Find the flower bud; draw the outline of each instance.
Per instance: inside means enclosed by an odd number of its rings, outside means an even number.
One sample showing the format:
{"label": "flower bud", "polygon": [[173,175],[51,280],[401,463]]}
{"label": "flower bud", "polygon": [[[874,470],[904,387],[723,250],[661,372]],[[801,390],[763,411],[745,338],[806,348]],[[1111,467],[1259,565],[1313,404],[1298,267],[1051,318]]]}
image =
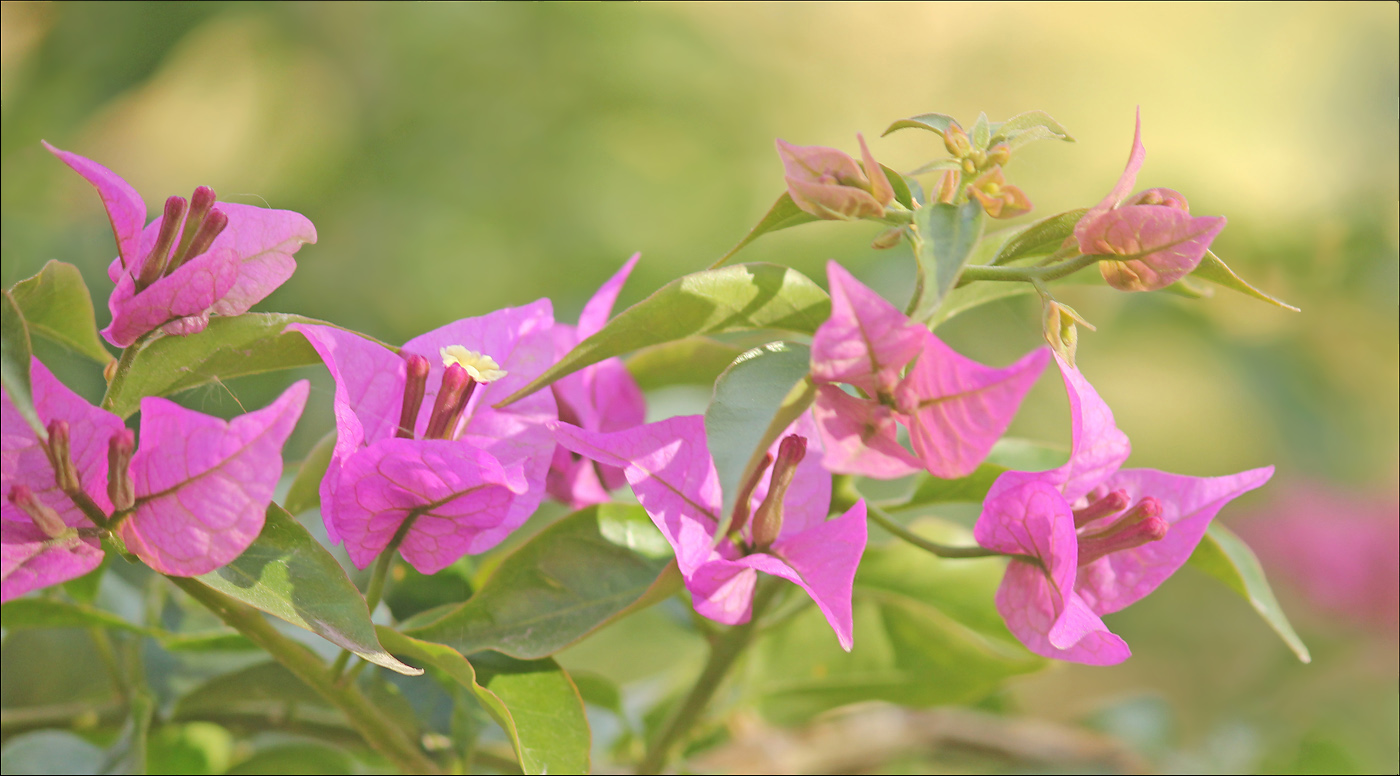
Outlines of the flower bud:
{"label": "flower bud", "polygon": [[171,267],[166,273],[172,272],[191,257],[190,248],[197,232],[204,222],[216,201],[216,193],[208,186],[199,186],[193,192],[180,241],[170,261]]}
{"label": "flower bud", "polygon": [[742,487],[727,529],[724,533],[734,534],[742,531],[749,517],[750,511],[750,502],[754,491],[757,485],[772,464],[774,459],[771,453],[765,453],[764,457],[758,466]]}
{"label": "flower bud", "polygon": [[178,196],[170,196],[166,202],[161,223],[154,246],[145,259],[135,281],[137,291],[143,290],[164,275],[167,263],[174,240],[187,211],[187,201]]}
{"label": "flower bud", "polygon": [[1170,529],[1170,524],[1161,517],[1163,510],[1156,498],[1148,497],[1142,500],[1111,526],[1102,532],[1081,536],[1078,543],[1078,565],[1083,566],[1109,554],[1132,548],[1163,539]]}
{"label": "flower bud", "polygon": [[752,537],[754,550],[765,551],[781,534],[783,519],[783,501],[795,474],[797,465],[805,456],[807,441],[805,437],[794,434],[785,437],[782,441],[774,464],[768,492],[753,516]]}
{"label": "flower bud", "polygon": [[1080,528],[1096,520],[1116,514],[1129,506],[1130,500],[1126,491],[1120,489],[1096,498],[1091,494],[1091,502],[1081,509],[1073,510],[1074,521],[1076,528]]}
{"label": "flower bud", "polygon": [[58,538],[71,530],[54,509],[44,504],[36,497],[28,486],[21,484],[15,484],[8,495],[10,502],[30,517],[33,522],[43,533],[51,538]]}
{"label": "flower bud", "polygon": [[461,365],[455,362],[447,366],[435,402],[424,438],[429,439],[447,439],[454,430],[476,384]]}
{"label": "flower bud", "polygon": [[961,185],[961,172],[957,170],[947,170],[941,176],[935,190],[934,202],[945,204],[952,204],[956,198]]}
{"label": "flower bud", "polygon": [[129,429],[124,429],[109,438],[108,463],[108,477],[107,492],[115,510],[119,511],[129,509],[134,505],[134,481],[130,473],[130,465],[135,447],[135,434]]}
{"label": "flower bud", "polygon": [[776,141],[784,167],[788,192],[794,203],[805,212],[825,220],[854,220],[883,217],[885,205],[893,200],[893,189],[861,140],[863,152],[870,175],[850,156],[836,149],[817,146],[795,146],[780,139]]}
{"label": "flower bud", "polygon": [[943,131],[943,137],[948,153],[954,157],[961,158],[968,156],[972,149],[971,143],[967,134],[958,124],[951,124]]}
{"label": "flower bud", "polygon": [[998,143],[988,150],[986,161],[992,165],[999,166],[1003,166],[1008,163],[1011,156],[1011,150],[1008,144],[1002,143]]}
{"label": "flower bud", "polygon": [[872,249],[879,250],[894,248],[900,243],[905,231],[905,227],[900,226],[887,229],[878,234],[871,244]]}
{"label": "flower bud", "polygon": [[46,451],[55,476],[55,480],[59,488],[66,493],[81,491],[81,481],[72,458],[70,428],[66,421],[57,420],[49,423],[47,429],[49,439]]}
{"label": "flower bud", "polygon": [[227,226],[229,222],[227,215],[219,210],[212,210],[200,225],[193,238],[188,245],[186,252],[171,260],[168,272],[172,273],[185,263],[201,255],[209,250],[215,240]]}
{"label": "flower bud", "polygon": [[997,166],[992,168],[979,177],[969,186],[968,194],[980,203],[991,218],[1011,218],[1028,212],[1033,208],[1025,194],[1016,186],[1006,184],[1004,174],[1001,168]]}
{"label": "flower bud", "polygon": [[395,437],[413,439],[417,419],[425,393],[427,379],[430,369],[430,364],[427,358],[420,355],[413,354],[406,356],[406,378],[399,423]]}
{"label": "flower bud", "polygon": [[[1075,357],[1077,346],[1077,324],[1081,324],[1092,331],[1097,330],[1073,309],[1052,299],[1046,299],[1043,310],[1043,333],[1046,340],[1053,350],[1058,353],[1073,367],[1075,363]],[[1126,503],[1113,511],[1121,510],[1126,507]]]}
{"label": "flower bud", "polygon": [[1184,195],[1174,190],[1166,188],[1153,188],[1138,193],[1130,197],[1118,206],[1121,207],[1135,205],[1147,205],[1168,207],[1189,213],[1189,205]]}

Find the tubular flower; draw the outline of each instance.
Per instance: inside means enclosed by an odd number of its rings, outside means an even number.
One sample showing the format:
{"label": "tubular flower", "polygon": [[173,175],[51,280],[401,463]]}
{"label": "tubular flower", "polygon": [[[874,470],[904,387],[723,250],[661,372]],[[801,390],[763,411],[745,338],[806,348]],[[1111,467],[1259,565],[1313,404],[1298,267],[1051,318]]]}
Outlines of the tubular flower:
{"label": "tubular flower", "polygon": [[862,137],[858,135],[863,160],[859,164],[850,156],[836,149],[818,146],[796,146],[779,139],[775,141],[785,170],[785,179],[791,199],[802,210],[821,219],[832,220],[853,220],[884,217],[886,208],[895,198],[894,190],[881,167],[874,159]]}
{"label": "tubular flower", "polygon": [[36,414],[47,424],[48,441],[41,441],[5,394],[3,401],[3,501],[0,518],[4,600],[83,575],[102,562],[101,529],[110,529],[143,561],[160,573],[186,577],[206,573],[231,562],[257,538],[282,469],[281,448],[298,420],[309,390],[307,381],[297,382],[268,407],[225,421],[186,409],[162,398],[144,398],[141,405],[141,448],[116,415],[92,406],[63,385],[35,358],[30,365]]}
{"label": "tubular flower", "polygon": [[[555,382],[551,385],[561,419],[586,430],[612,432],[640,425],[645,419],[645,400],[641,390],[620,359],[614,357],[586,367]],[[608,492],[622,486],[626,482],[620,469],[587,460],[561,446],[556,449],[547,480],[548,494],[575,509],[608,501]],[[615,275],[602,285],[585,306],[577,326],[556,323],[553,329],[556,361],[582,342],[606,326],[616,297],[641,255],[635,253]]]}
{"label": "tubular flower", "polygon": [[210,314],[241,315],[288,279],[296,268],[292,256],[302,244],[317,242],[315,227],[299,213],[218,202],[212,188],[199,186],[188,201],[178,195],[168,198],[161,216],[147,226],[145,203],[133,187],[102,165],[44,143],[47,149],[98,189],[116,238],[118,253],[107,273],[116,286],[108,300],[113,322],[101,333],[113,345],[124,348],[155,328],[177,336],[197,333],[207,326]]}
{"label": "tubular flower", "polygon": [[1213,240],[1227,224],[1224,217],[1192,217],[1185,197],[1171,189],[1151,189],[1129,197],[1145,158],[1145,149],[1140,142],[1140,113],[1127,166],[1112,191],[1080,219],[1073,232],[1081,254],[1122,257],[1099,261],[1100,271],[1110,286],[1125,291],[1149,291],[1163,288],[1179,280],[1196,268]]}
{"label": "tubular flower", "polygon": [[1069,395],[1072,423],[1071,456],[1064,466],[1044,472],[1005,472],[993,483],[973,532],[980,545],[1013,556],[996,597],[996,605],[1011,631],[1033,652],[1048,657],[1095,665],[1117,664],[1131,656],[1127,644],[1105,626],[1100,617],[1122,609],[1152,592],[1189,558],[1216,514],[1228,501],[1267,482],[1274,470],[1271,466],[1222,477],[1199,478],[1145,469],[1119,469],[1130,453],[1129,441],[1098,394],[1075,368],[1056,356]]}
{"label": "tubular flower", "polygon": [[[972,473],[1007,427],[1019,404],[1048,361],[1048,349],[1038,349],[1005,369],[990,368],[959,355],[921,325],[914,323],[832,260],[827,264],[833,314],[813,335],[812,376],[818,387],[814,413],[824,446],[824,464],[831,471],[885,479],[899,478],[923,469],[938,477],[955,478]],[[897,423],[909,429],[913,455],[899,443]],[[850,384],[860,395],[849,394],[836,384]]]}
{"label": "tubular flower", "polygon": [[553,362],[552,309],[548,299],[459,321],[413,338],[398,352],[333,326],[295,325],[322,357],[335,381],[336,446],[320,489],[323,518],[332,541],[343,542],[352,561],[363,569],[392,544],[416,570],[430,575],[464,556],[493,548],[532,514],[540,502],[555,443],[544,422],[557,418],[553,395],[541,391],[500,410],[490,406],[542,373]]}
{"label": "tubular flower", "polygon": [[834,630],[842,647],[849,651],[852,644],[852,589],[855,572],[866,543],[865,504],[860,501],[839,518],[827,520],[832,480],[816,456],[807,454],[808,444],[816,444],[811,418],[802,416],[770,451],[768,461],[743,487],[732,515],[722,515],[723,497],[716,468],[707,447],[703,415],[674,418],[613,433],[593,432],[563,423],[553,424],[560,445],[602,463],[621,468],[639,501],[675,551],[677,563],[698,614],[722,623],[737,624],[749,621],[758,571],[798,584],[814,600]]}

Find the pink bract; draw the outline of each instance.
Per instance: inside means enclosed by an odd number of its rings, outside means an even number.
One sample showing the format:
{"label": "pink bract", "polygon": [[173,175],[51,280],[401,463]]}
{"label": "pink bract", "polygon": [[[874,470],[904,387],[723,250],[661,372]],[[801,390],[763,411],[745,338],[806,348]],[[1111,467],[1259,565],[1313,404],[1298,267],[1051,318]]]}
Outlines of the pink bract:
{"label": "pink bract", "polygon": [[[259,534],[275,486],[282,473],[281,447],[298,419],[310,387],[306,381],[297,382],[269,407],[224,422],[161,399],[147,398],[142,401],[141,446],[132,458],[129,471],[134,487],[134,505],[116,516],[108,492],[108,444],[125,429],[119,417],[92,406],[57,380],[37,359],[31,360],[31,378],[36,411],[43,422],[67,421],[73,460],[83,492],[104,513],[119,523],[116,529],[131,551],[158,572],[187,577],[212,571],[239,556]],[[6,393],[3,401],[4,435],[0,461],[3,466],[3,572],[4,600],[82,575],[98,565],[103,557],[96,528],[58,484],[52,467],[37,436],[21,418]],[[73,533],[51,538],[8,498],[18,485],[29,489],[41,504],[54,510]]]}
{"label": "pink bract", "polygon": [[[767,551],[747,552],[727,536],[715,537],[730,517],[721,515],[723,498],[716,469],[707,447],[703,415],[673,418],[613,433],[592,432],[562,423],[553,424],[557,440],[566,448],[597,461],[622,468],[636,496],[675,551],[677,563],[698,613],[723,624],[747,623],[750,613],[758,571],[794,582],[812,597],[831,625],[844,649],[850,650],[852,642],[851,592],[856,569],[866,543],[865,506],[862,500],[839,518],[827,520],[832,480],[813,450],[799,463],[784,502],[784,520],[777,539]],[[804,416],[788,430],[816,442],[812,420]],[[768,484],[765,477],[748,500],[751,513],[767,494]],[[746,542],[751,541],[750,524],[741,531]]]}
{"label": "pink bract", "polygon": [[[1213,240],[1227,224],[1225,217],[1193,217],[1187,211],[1185,198],[1170,189],[1154,189],[1127,200],[1145,159],[1145,149],[1141,142],[1139,111],[1130,157],[1125,169],[1111,192],[1080,219],[1074,231],[1080,252],[1086,255],[1124,256],[1123,260],[1106,259],[1099,262],[1101,273],[1112,287],[1127,291],[1147,291],[1161,289],[1179,280],[1196,268]],[[1131,204],[1139,201],[1159,201],[1163,204]]]}
{"label": "pink bract", "polygon": [[118,248],[118,257],[110,264],[108,274],[116,286],[108,300],[113,322],[101,334],[115,346],[127,347],[144,334],[159,328],[170,334],[185,335],[201,332],[207,325],[210,313],[229,316],[242,314],[288,279],[296,268],[292,256],[302,244],[317,242],[316,229],[306,217],[291,211],[266,209],[222,202],[213,206],[228,217],[228,225],[205,251],[138,291],[136,279],[156,244],[164,215],[145,225],[146,205],[138,193],[124,180],[100,164],[44,143],[46,148],[96,188],[108,214]]}
{"label": "pink bract", "polygon": [[[1152,592],[1189,558],[1214,517],[1227,502],[1267,482],[1274,469],[1266,467],[1223,477],[1198,478],[1146,469],[1120,470],[1130,451],[1128,439],[1116,426],[1111,411],[1079,371],[1057,356],[1070,401],[1072,437],[1071,454],[1067,464],[1045,472],[1005,472],[993,483],[973,533],[981,546],[1027,559],[1012,558],[996,598],[997,607],[1013,633],[1032,651],[1048,657],[1096,665],[1116,664],[1132,654],[1126,644],[1104,625],[1100,617],[1122,609]],[[1104,547],[1106,538],[1129,538],[1148,521],[1164,522],[1161,538],[1122,542],[1122,549],[1096,550],[1097,557],[1083,558],[1085,548]],[[1135,514],[1152,516],[1137,522],[1127,519]],[[1123,505],[1116,508],[1102,507],[1114,499]]]}
{"label": "pink bract", "polygon": [[[305,335],[326,364],[336,384],[334,407],[338,438],[320,490],[323,519],[333,542],[345,541],[356,565],[366,566],[389,541],[379,542],[385,524],[401,525],[410,511],[436,510],[443,498],[456,504],[409,528],[401,547],[404,558],[422,572],[431,573],[469,552],[479,553],[497,544],[532,515],[543,497],[546,475],[555,452],[555,442],[545,423],[557,417],[553,394],[543,390],[500,409],[492,406],[542,373],[554,361],[553,316],[550,301],[544,298],[524,307],[503,309],[479,317],[463,319],[409,340],[398,354],[380,344],[336,327],[300,324],[288,327]],[[507,374],[502,379],[476,386],[457,425],[444,441],[424,438],[446,368],[440,352],[456,345],[492,357]],[[407,379],[405,355],[425,356],[429,366],[424,396],[409,439],[396,437]],[[500,487],[476,507],[463,506],[480,487]],[[459,530],[445,532],[437,518],[460,520]],[[381,465],[397,472],[391,477],[373,468]],[[448,475],[448,461],[461,468]]]}
{"label": "pink bract", "polygon": [[[562,419],[587,430],[610,432],[638,426],[645,420],[645,400],[641,390],[620,359],[614,357],[586,367],[560,379],[551,386]],[[575,510],[609,500],[608,492],[622,486],[625,480],[620,469],[595,463],[559,447],[555,453],[547,481],[548,494]],[[601,330],[607,323],[618,294],[641,255],[635,253],[614,276],[603,284],[585,306],[577,326],[557,323],[554,328],[555,358],[561,358],[581,342]]]}

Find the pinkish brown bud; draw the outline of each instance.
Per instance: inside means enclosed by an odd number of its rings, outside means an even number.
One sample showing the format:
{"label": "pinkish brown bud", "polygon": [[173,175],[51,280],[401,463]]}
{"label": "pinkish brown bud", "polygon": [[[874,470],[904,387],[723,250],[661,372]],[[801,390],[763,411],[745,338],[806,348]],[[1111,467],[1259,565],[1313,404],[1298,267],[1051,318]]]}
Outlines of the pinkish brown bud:
{"label": "pinkish brown bud", "polygon": [[81,491],[81,482],[72,457],[70,427],[66,421],[57,420],[49,423],[47,427],[48,439],[47,455],[54,472],[57,486],[66,493]]}
{"label": "pinkish brown bud", "polygon": [[750,503],[754,490],[774,460],[772,453],[765,453],[764,457],[754,472],[743,485],[733,511],[728,529],[724,533],[733,534],[742,531],[750,516]]}
{"label": "pinkish brown bud", "polygon": [[1117,490],[1095,499],[1091,496],[1091,502],[1083,508],[1072,511],[1076,528],[1083,527],[1089,523],[1118,513],[1127,508],[1131,502],[1125,490]]}
{"label": "pinkish brown bud", "polygon": [[[1043,310],[1043,334],[1048,344],[1073,367],[1077,348],[1077,325],[1082,325],[1092,331],[1097,329],[1073,309],[1054,300],[1046,298]],[[1119,510],[1127,507],[1126,502]]]}
{"label": "pinkish brown bud", "polygon": [[1081,537],[1078,546],[1078,565],[1083,566],[1107,555],[1164,539],[1170,528],[1170,524],[1160,516],[1160,507],[1156,513],[1121,528],[1112,528],[1106,532],[1089,537]]}
{"label": "pinkish brown bud", "polygon": [[754,549],[762,551],[771,546],[781,533],[783,521],[783,501],[795,474],[797,464],[805,457],[807,442],[805,437],[793,434],[782,439],[774,465],[768,493],[753,515],[752,536]]}
{"label": "pinkish brown bud", "polygon": [[119,511],[130,509],[134,504],[134,481],[130,473],[130,466],[135,447],[135,434],[129,429],[124,429],[109,438],[108,463],[108,479],[107,492],[115,510]]}
{"label": "pinkish brown bud", "polygon": [[965,131],[956,124],[951,124],[944,130],[943,137],[948,153],[954,157],[961,158],[968,156],[972,149],[971,143]]}
{"label": "pinkish brown bud", "polygon": [[154,246],[146,258],[135,281],[137,291],[143,290],[164,275],[171,248],[186,213],[188,204],[184,198],[172,195],[166,202],[161,223]]}
{"label": "pinkish brown bud", "polygon": [[1121,203],[1119,207],[1134,205],[1143,205],[1164,206],[1190,213],[1189,205],[1184,195],[1174,190],[1166,188],[1154,188],[1137,193]]}
{"label": "pinkish brown bud", "polygon": [[217,209],[210,212],[200,225],[193,238],[188,245],[186,251],[171,260],[168,273],[172,273],[185,263],[201,255],[209,250],[215,240],[227,226],[229,222],[228,216],[223,212]]}
{"label": "pinkish brown bud", "polygon": [[[825,220],[853,220],[884,217],[884,205],[893,200],[893,191],[882,171],[874,185],[860,165],[850,156],[836,149],[817,146],[795,146],[780,139],[775,142],[784,165],[788,192],[794,203],[805,212]],[[865,149],[869,166],[879,169]]]}
{"label": "pinkish brown bud", "polygon": [[460,364],[452,363],[446,368],[424,436],[427,439],[447,439],[455,429],[472,391],[477,384]]}
{"label": "pinkish brown bud", "polygon": [[15,484],[8,495],[10,502],[30,517],[34,524],[45,534],[51,538],[57,538],[72,530],[63,521],[56,511],[39,500],[28,486],[21,484]]}
{"label": "pinkish brown bud", "polygon": [[988,216],[995,218],[1011,218],[1028,212],[1033,208],[1025,194],[1016,186],[1006,184],[1004,173],[998,165],[990,169],[974,181],[968,188],[968,195],[981,203]]}
{"label": "pinkish brown bud", "polygon": [[935,190],[934,202],[945,204],[951,204],[955,201],[961,185],[961,172],[957,170],[947,170],[941,176]]}
{"label": "pinkish brown bud", "polygon": [[1000,143],[992,147],[987,154],[986,161],[991,164],[997,166],[1003,166],[1008,163],[1011,156],[1011,150],[1008,144]]}
{"label": "pinkish brown bud", "polygon": [[399,423],[395,433],[395,437],[413,439],[418,414],[425,394],[426,383],[430,370],[430,363],[426,357],[420,355],[412,354],[406,357],[406,378]]}

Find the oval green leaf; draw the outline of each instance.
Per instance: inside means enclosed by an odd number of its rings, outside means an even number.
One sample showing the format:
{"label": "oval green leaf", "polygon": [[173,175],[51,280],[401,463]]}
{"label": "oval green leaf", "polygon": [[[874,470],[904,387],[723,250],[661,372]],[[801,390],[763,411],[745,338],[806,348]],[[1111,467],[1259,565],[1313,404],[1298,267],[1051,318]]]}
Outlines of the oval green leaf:
{"label": "oval green leaf", "polygon": [[1303,663],[1310,663],[1310,652],[1292,627],[1275,597],[1256,556],[1241,539],[1218,521],[1213,521],[1189,560],[1191,564],[1219,580],[1246,599],[1253,608],[1280,637]]}
{"label": "oval green leaf", "polygon": [[818,218],[800,209],[795,203],[788,192],[783,192],[760,221],[745,237],[712,265],[709,269],[715,269],[722,266],[739,251],[764,234],[819,220]]}
{"label": "oval green leaf", "polygon": [[339,564],[296,520],[276,503],[269,506],[262,532],[249,548],[230,564],[197,578],[200,582],[235,599],[317,634],[368,661],[405,675],[419,675],[422,671],[399,662],[386,652],[377,641],[366,602]]}
{"label": "oval green leaf", "polygon": [[417,623],[406,631],[415,637],[444,644],[466,655],[490,649],[521,659],[536,659],[554,654],[614,620],[675,593],[680,580],[671,563],[671,549],[640,505],[604,504],[583,509],[549,526],[506,557],[471,599],[456,608],[437,613],[433,621]]}
{"label": "oval green leaf", "polygon": [[41,440],[47,440],[47,432],[38,418],[33,405],[30,371],[32,353],[29,333],[25,319],[8,290],[4,291],[0,306],[0,380],[10,400]]}
{"label": "oval green leaf", "polygon": [[1261,291],[1245,281],[1236,274],[1212,252],[1208,250],[1200,263],[1190,276],[1203,279],[1231,289],[1265,302],[1298,313],[1300,309]]}
{"label": "oval green leaf", "polygon": [[721,372],[744,350],[740,347],[703,336],[694,336],[641,349],[625,361],[626,368],[644,391],[675,385],[711,385]]}
{"label": "oval green leaf", "polygon": [[604,328],[578,345],[545,373],[495,406],[502,407],[534,392],[560,378],[599,361],[650,346],[698,335],[744,330],[771,329],[810,334],[830,315],[830,298],[817,284],[792,268],[766,263],[752,263],[707,270],[681,277],[614,317]]}
{"label": "oval green leaf", "polygon": [[915,214],[915,222],[922,238],[916,254],[923,276],[922,298],[918,300],[911,317],[920,321],[929,321],[956,285],[959,276],[981,240],[985,214],[980,204],[973,200],[958,206],[942,203],[923,207]]}
{"label": "oval green leaf", "polygon": [[944,114],[934,113],[927,113],[899,120],[892,123],[882,134],[882,137],[902,128],[918,128],[933,132],[942,137],[949,126],[959,126],[957,121],[953,118]]}
{"label": "oval green leaf", "polygon": [[91,297],[80,272],[74,265],[50,259],[38,274],[15,284],[11,291],[16,304],[23,313],[33,335],[42,336],[102,366],[115,359],[104,346],[97,330]]}

